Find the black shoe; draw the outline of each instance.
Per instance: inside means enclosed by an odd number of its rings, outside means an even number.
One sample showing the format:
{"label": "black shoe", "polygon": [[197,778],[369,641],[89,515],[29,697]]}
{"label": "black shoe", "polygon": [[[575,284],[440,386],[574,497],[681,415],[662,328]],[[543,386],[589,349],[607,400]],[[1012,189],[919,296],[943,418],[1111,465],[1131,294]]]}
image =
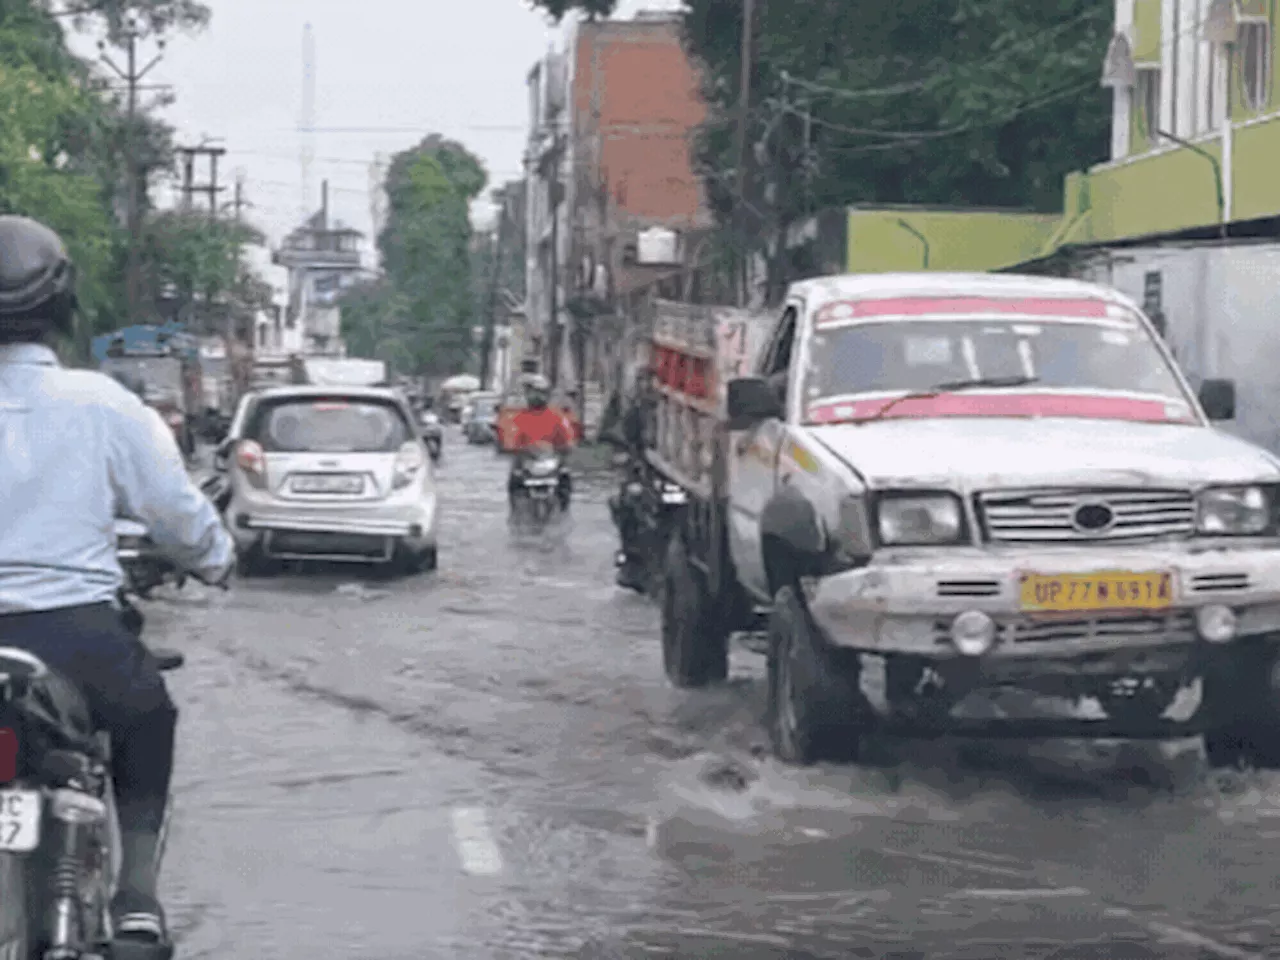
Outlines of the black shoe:
{"label": "black shoe", "polygon": [[163,910],[158,901],[153,898],[133,891],[121,890],[113,897],[111,905],[112,933],[111,960],[170,960],[173,954],[173,946],[169,936]]}

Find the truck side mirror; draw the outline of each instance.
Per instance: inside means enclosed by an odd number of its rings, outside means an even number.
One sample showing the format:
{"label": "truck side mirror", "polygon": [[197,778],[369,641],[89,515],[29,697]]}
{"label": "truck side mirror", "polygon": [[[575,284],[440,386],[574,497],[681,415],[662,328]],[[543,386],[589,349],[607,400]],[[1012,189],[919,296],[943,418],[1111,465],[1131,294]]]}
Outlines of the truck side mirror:
{"label": "truck side mirror", "polygon": [[745,430],[764,420],[783,417],[783,409],[773,385],[767,379],[756,377],[745,377],[732,380],[728,383],[727,396],[727,409],[729,430]]}
{"label": "truck side mirror", "polygon": [[1199,401],[1210,421],[1229,421],[1235,419],[1236,409],[1236,386],[1232,379],[1207,379],[1202,382],[1199,392]]}

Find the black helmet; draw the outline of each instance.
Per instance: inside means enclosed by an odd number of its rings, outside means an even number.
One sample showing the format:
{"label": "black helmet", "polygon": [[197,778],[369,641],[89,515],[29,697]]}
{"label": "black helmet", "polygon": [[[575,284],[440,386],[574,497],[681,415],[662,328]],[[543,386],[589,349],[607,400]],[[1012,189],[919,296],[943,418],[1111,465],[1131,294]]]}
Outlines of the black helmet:
{"label": "black helmet", "polygon": [[76,305],[74,290],[74,269],[63,242],[54,231],[32,219],[20,216],[0,215],[0,342],[36,341],[53,332],[70,333],[72,316]]}

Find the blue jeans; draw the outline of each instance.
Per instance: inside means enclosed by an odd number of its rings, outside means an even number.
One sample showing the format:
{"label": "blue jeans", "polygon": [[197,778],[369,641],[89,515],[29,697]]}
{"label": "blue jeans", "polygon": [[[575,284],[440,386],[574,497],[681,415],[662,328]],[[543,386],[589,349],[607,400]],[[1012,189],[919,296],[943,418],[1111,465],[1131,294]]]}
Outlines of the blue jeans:
{"label": "blue jeans", "polygon": [[0,616],[0,646],[18,647],[37,656],[81,691],[97,728],[106,732],[111,740],[113,776],[122,831],[158,832],[163,825],[172,774],[177,713],[154,657],[124,623],[121,613],[110,603]]}

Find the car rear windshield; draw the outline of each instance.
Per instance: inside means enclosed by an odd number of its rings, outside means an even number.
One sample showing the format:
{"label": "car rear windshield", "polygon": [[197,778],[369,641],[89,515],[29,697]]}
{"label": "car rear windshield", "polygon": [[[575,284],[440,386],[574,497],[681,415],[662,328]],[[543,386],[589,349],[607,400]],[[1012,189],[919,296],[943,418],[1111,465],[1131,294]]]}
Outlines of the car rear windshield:
{"label": "car rear windshield", "polygon": [[284,400],[266,405],[257,414],[253,436],[267,452],[356,453],[395,451],[413,436],[402,414],[394,404],[380,401],[336,396]]}

